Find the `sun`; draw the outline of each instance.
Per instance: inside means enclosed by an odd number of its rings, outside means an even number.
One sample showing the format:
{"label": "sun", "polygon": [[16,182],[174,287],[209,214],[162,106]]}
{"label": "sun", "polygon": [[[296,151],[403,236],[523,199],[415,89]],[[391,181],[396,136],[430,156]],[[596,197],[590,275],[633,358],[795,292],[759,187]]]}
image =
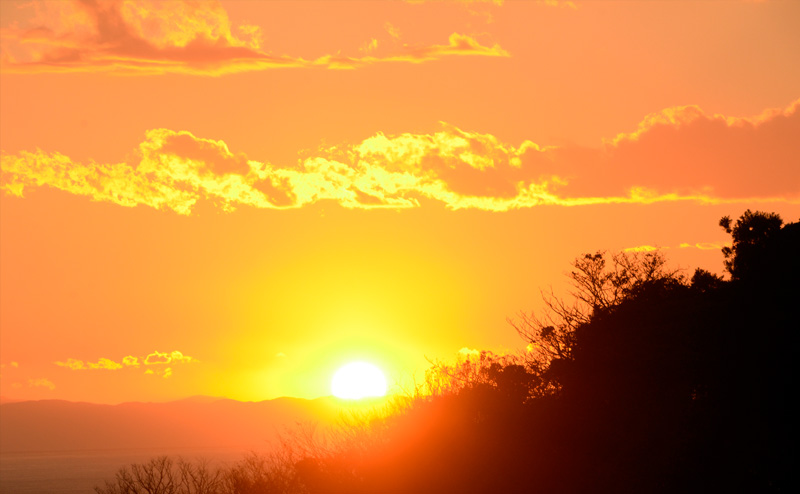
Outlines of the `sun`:
{"label": "sun", "polygon": [[338,369],[334,375],[331,384],[331,390],[333,395],[339,398],[346,399],[359,399],[369,397],[381,397],[385,395],[387,390],[386,380],[382,371],[374,365],[364,362],[353,362],[345,365]]}

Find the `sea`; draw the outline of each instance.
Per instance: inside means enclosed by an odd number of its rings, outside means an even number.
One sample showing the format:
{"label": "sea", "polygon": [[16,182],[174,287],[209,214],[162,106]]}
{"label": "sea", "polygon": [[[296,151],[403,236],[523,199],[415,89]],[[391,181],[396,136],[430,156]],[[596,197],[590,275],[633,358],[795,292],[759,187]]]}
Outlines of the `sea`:
{"label": "sea", "polygon": [[158,456],[167,456],[189,460],[206,459],[214,466],[221,466],[235,462],[243,458],[249,452],[236,449],[203,448],[181,449],[148,449],[64,451],[52,452],[0,452],[0,494],[85,494],[94,493],[94,487],[104,485],[105,480],[112,480],[119,469],[134,463],[142,463]]}

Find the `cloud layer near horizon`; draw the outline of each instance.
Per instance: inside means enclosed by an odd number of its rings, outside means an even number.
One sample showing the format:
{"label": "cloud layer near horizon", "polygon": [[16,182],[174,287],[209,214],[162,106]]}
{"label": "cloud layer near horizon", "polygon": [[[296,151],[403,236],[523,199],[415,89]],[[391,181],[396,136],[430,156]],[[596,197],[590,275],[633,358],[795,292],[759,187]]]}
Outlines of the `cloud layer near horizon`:
{"label": "cloud layer near horizon", "polygon": [[648,203],[664,201],[733,202],[758,200],[800,202],[800,147],[795,136],[800,135],[800,99],[782,110],[769,110],[754,118],[738,118],[707,114],[695,106],[670,108],[646,117],[633,132],[623,133],[597,147],[543,147],[526,140],[517,147],[501,142],[494,135],[468,132],[446,123],[439,132],[427,134],[374,135],[358,143],[323,149],[291,167],[279,167],[230,151],[225,142],[197,137],[188,132],[162,129],[148,130],[132,161],[110,164],[73,162],[68,156],[39,150],[2,156],[1,186],[6,192],[21,197],[27,188],[45,186],[125,206],[145,205],[189,215],[199,200],[210,200],[226,211],[242,206],[277,209],[300,207],[322,201],[333,201],[347,208],[403,208],[419,206],[421,198],[439,201],[451,209],[474,208],[492,212],[546,205],[568,206],[609,203]]}
{"label": "cloud layer near horizon", "polygon": [[[57,361],[53,363],[57,366],[67,368],[74,371],[97,370],[117,370],[127,368],[133,368],[138,369],[143,363],[146,367],[153,366],[162,366],[198,362],[198,360],[179,351],[165,352],[154,351],[146,356],[138,357],[130,355],[123,358],[121,363],[107,358],[100,358],[95,362],[85,361],[73,358],[69,358],[65,361]],[[143,374],[156,375],[166,378],[170,377],[173,373],[172,366],[167,368],[159,369],[146,368]]]}
{"label": "cloud layer near horizon", "polygon": [[379,55],[370,54],[356,57],[327,54],[309,60],[293,56],[271,54],[261,46],[261,28],[253,25],[233,26],[224,8],[218,2],[131,2],[123,1],[101,2],[82,0],[73,2],[31,3],[37,12],[29,27],[9,26],[0,30],[4,45],[0,63],[5,73],[80,72],[99,72],[128,75],[156,75],[168,73],[217,76],[226,74],[284,68],[352,69],[384,62],[422,63],[452,56],[509,57],[508,53],[498,45],[485,46],[469,35],[451,33],[446,43],[426,46],[407,46]]}

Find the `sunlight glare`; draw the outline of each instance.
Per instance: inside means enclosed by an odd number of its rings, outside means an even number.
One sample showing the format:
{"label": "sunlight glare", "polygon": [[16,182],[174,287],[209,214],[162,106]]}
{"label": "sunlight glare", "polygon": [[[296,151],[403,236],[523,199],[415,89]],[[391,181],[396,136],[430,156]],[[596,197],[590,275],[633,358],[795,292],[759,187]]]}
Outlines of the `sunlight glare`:
{"label": "sunlight glare", "polygon": [[339,398],[346,399],[359,399],[367,397],[381,397],[385,395],[387,390],[387,386],[385,378],[382,371],[375,366],[365,362],[352,362],[341,367],[334,375],[331,384],[331,390],[333,395]]}

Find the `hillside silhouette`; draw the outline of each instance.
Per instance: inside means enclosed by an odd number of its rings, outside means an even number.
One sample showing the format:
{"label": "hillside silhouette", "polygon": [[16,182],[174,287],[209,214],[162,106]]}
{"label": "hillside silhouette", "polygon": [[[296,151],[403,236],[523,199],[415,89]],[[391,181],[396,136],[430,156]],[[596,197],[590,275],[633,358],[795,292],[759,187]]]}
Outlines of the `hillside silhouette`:
{"label": "hillside silhouette", "polygon": [[217,470],[165,458],[124,468],[97,493],[156,493],[556,493],[795,492],[797,485],[794,455],[797,409],[794,399],[793,354],[797,344],[800,267],[800,223],[785,224],[777,214],[747,211],[735,221],[724,217],[719,224],[731,237],[731,245],[722,251],[727,276],[723,278],[699,269],[690,278],[668,268],[662,253],[626,254],[592,253],[576,259],[569,276],[574,288],[570,298],[546,297],[548,312],[511,321],[528,346],[522,355],[496,355],[488,352],[453,363],[435,363],[417,394],[396,400],[391,411],[346,421],[334,437],[288,436],[282,450],[265,456],[252,455],[236,465]]}

